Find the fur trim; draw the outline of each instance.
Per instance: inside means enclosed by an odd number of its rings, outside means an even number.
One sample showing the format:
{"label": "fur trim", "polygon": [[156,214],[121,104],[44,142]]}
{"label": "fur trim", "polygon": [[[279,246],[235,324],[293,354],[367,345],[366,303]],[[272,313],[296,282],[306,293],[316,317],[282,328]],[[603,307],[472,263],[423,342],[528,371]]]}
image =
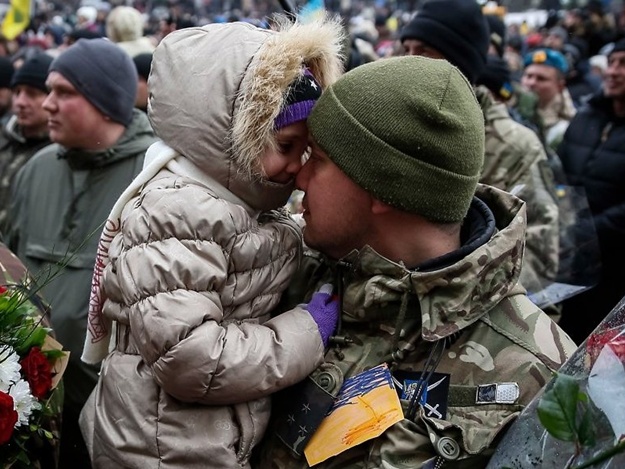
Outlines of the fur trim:
{"label": "fur trim", "polygon": [[286,98],[289,87],[302,72],[305,64],[323,89],[337,80],[343,72],[343,59],[342,55],[344,36],[344,30],[338,18],[325,17],[320,20],[304,23],[297,22],[292,23],[285,19],[278,19],[278,31],[267,39],[251,62],[248,72],[243,80],[237,101],[238,111],[234,115],[231,136],[231,152],[238,168],[250,178],[259,176],[259,160],[267,147],[276,148],[274,121],[278,115]]}

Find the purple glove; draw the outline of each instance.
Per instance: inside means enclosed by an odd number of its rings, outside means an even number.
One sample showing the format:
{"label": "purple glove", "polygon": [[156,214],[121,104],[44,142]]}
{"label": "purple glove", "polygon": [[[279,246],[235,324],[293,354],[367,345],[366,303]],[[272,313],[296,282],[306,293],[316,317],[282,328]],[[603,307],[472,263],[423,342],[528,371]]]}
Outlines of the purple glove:
{"label": "purple glove", "polygon": [[339,302],[337,298],[332,296],[332,292],[333,288],[331,284],[324,284],[318,291],[313,294],[309,303],[304,306],[317,324],[324,346],[327,347],[329,338],[336,329],[339,317]]}

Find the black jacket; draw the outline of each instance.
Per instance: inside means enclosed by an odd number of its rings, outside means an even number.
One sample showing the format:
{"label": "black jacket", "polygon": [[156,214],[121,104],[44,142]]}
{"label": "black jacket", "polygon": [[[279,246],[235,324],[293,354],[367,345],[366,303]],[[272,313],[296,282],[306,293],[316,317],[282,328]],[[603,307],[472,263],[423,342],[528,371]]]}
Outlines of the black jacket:
{"label": "black jacket", "polygon": [[584,186],[601,244],[604,257],[618,256],[625,261],[625,118],[615,116],[612,110],[612,101],[598,94],[590,100],[587,105],[573,119],[558,150],[562,163],[570,184]]}
{"label": "black jacket", "polygon": [[[583,308],[587,318],[591,312],[594,319],[593,323],[598,323],[625,294],[625,283],[621,280],[622,272],[625,267],[625,117],[618,117],[613,113],[612,100],[598,93],[576,115],[570,124],[558,151],[565,172],[571,185],[580,186],[585,189],[592,218],[597,231],[602,267],[600,284],[590,291],[584,307],[578,310],[578,314],[583,314]],[[592,324],[587,324],[583,333],[573,339],[579,341],[584,339],[586,333],[592,330]]]}

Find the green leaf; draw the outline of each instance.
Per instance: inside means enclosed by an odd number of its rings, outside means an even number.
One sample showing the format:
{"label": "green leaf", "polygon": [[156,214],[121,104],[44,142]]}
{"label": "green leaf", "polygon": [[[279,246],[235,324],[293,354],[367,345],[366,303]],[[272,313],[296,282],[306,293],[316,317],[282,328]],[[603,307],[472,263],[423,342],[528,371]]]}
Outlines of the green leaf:
{"label": "green leaf", "polygon": [[586,405],[585,407],[577,430],[578,432],[579,443],[583,446],[588,447],[593,447],[596,443],[596,432],[591,412]]}
{"label": "green leaf", "polygon": [[55,359],[60,358],[66,355],[66,352],[62,350],[58,350],[54,349],[55,350],[46,350],[41,352],[49,359]]}
{"label": "green leaf", "polygon": [[579,384],[573,377],[562,374],[558,374],[553,385],[541,398],[538,404],[537,411],[540,422],[553,437],[560,440],[573,442],[577,440],[577,430],[576,419],[579,389]]}
{"label": "green leaf", "polygon": [[25,451],[21,452],[17,455],[17,461],[18,461],[24,464],[30,464],[30,460],[28,456]]}
{"label": "green leaf", "polygon": [[25,350],[29,350],[31,348],[35,346],[41,346],[45,340],[47,333],[45,329],[41,327],[36,327],[30,331],[29,336],[25,340],[22,345]]}

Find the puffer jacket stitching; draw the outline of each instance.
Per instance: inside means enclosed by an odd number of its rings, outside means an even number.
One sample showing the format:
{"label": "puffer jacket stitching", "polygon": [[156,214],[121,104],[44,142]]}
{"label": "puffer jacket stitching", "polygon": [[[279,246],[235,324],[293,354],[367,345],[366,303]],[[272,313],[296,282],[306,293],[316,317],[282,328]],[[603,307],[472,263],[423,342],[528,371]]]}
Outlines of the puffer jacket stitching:
{"label": "puffer jacket stitching", "polygon": [[[160,295],[172,294],[178,291],[193,292],[200,294],[207,293],[211,293],[216,291],[214,290],[198,290],[186,287],[179,287],[171,290],[159,291],[141,298],[138,300],[131,303],[121,303],[108,299],[111,303],[125,307],[131,308],[137,306],[146,301]],[[257,298],[275,297],[276,295],[280,295],[283,293],[281,291],[277,291],[269,291],[265,293],[257,295],[251,300],[237,305],[238,306],[252,303],[252,301],[257,301]],[[245,320],[239,320],[243,322]]]}

